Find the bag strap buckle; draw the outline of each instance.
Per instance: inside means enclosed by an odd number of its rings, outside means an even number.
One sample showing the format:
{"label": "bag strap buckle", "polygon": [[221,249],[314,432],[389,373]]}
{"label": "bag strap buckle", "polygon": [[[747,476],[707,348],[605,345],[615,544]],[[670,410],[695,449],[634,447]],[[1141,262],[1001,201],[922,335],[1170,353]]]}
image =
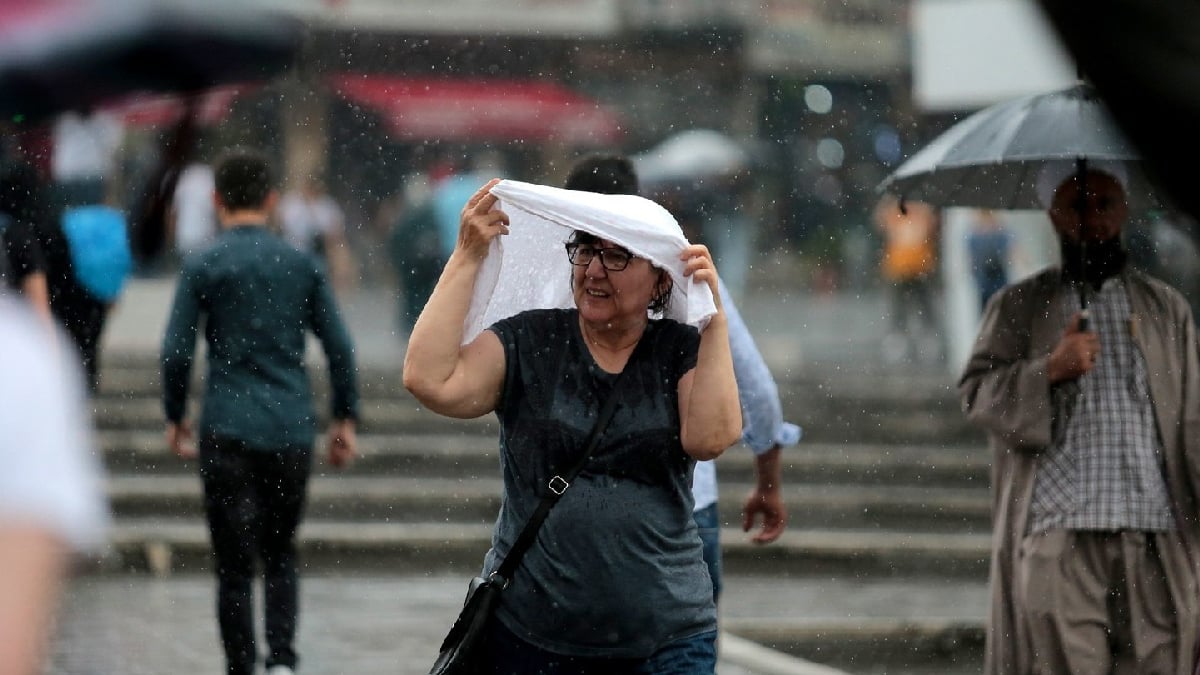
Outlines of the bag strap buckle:
{"label": "bag strap buckle", "polygon": [[569,488],[570,483],[557,474],[551,478],[548,484],[549,489],[557,495],[560,496]]}

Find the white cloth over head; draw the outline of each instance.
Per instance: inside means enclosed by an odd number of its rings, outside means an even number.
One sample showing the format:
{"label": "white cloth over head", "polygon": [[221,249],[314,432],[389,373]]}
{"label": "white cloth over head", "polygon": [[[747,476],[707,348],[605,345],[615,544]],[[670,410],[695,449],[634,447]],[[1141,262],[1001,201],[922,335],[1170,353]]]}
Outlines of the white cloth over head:
{"label": "white cloth over head", "polygon": [[675,219],[659,204],[638,196],[600,194],[504,180],[490,190],[499,199],[497,206],[509,216],[509,235],[495,238],[479,272],[464,327],[463,343],[467,344],[493,323],[526,310],[575,307],[572,291],[572,269],[563,246],[576,229],[618,244],[669,273],[674,284],[665,317],[702,329],[717,310],[709,287],[684,276],[685,263],[678,258],[689,244]]}

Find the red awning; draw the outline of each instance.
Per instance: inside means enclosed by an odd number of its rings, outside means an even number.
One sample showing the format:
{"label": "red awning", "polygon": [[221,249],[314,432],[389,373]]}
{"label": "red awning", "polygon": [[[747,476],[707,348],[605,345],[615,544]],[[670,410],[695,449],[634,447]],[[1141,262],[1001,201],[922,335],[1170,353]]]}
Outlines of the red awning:
{"label": "red awning", "polygon": [[[177,122],[184,115],[186,97],[182,95],[161,94],[140,94],[102,107],[101,110],[116,116],[128,125],[146,127],[163,126]],[[247,91],[248,85],[230,85],[212,88],[198,94],[197,122],[204,127],[216,124],[227,118],[237,96]]]}
{"label": "red awning", "polygon": [[375,110],[383,116],[393,137],[408,140],[450,139],[455,140],[551,140],[584,145],[606,145],[618,141],[624,132],[616,113],[595,101],[554,83],[511,80],[475,80],[396,77],[392,76],[349,74],[332,77],[331,84],[336,93],[351,102]]}

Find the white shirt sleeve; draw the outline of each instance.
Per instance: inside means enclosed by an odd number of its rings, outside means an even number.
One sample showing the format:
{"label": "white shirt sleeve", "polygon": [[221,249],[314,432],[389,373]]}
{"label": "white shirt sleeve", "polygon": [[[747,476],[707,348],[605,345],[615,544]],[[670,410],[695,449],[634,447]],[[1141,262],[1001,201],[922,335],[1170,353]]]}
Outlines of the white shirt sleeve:
{"label": "white shirt sleeve", "polygon": [[0,297],[0,450],[0,524],[19,524],[45,528],[79,551],[97,548],[104,542],[108,523],[108,511],[90,420],[85,410],[82,380],[76,361],[68,358],[69,341],[62,335],[56,339],[21,306],[8,297]]}

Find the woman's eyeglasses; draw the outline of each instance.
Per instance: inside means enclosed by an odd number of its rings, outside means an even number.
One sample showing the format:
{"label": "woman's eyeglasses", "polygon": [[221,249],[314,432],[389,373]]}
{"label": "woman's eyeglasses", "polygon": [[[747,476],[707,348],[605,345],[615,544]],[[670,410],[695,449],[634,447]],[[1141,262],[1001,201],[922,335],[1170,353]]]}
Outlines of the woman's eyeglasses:
{"label": "woman's eyeglasses", "polygon": [[614,247],[596,247],[590,244],[572,242],[565,245],[568,258],[573,265],[580,266],[588,266],[595,257],[599,256],[601,264],[607,271],[620,271],[625,269],[634,257],[630,252],[622,248]]}

